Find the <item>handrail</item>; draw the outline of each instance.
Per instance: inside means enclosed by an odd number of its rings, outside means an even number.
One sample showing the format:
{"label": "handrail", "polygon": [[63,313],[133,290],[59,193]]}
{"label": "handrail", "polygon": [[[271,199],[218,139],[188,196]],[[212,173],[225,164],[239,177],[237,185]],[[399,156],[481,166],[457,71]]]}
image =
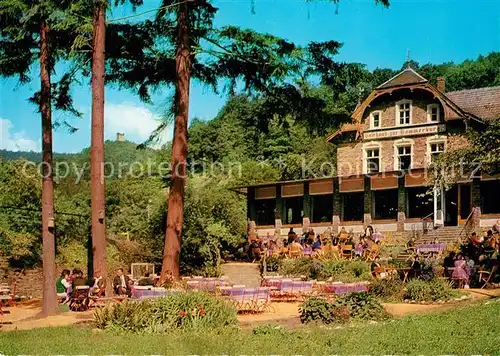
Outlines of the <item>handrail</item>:
{"label": "handrail", "polygon": [[459,234],[458,239],[460,242],[464,239],[462,236],[465,232],[465,237],[467,237],[470,228],[472,224],[472,217],[477,208],[475,207],[473,207],[470,213],[467,218],[465,223],[462,229]]}
{"label": "handrail", "polygon": [[424,235],[427,234],[427,233],[429,229],[427,224],[427,220],[434,215],[434,212],[433,212],[427,215],[422,218],[421,217],[422,226],[422,230]]}

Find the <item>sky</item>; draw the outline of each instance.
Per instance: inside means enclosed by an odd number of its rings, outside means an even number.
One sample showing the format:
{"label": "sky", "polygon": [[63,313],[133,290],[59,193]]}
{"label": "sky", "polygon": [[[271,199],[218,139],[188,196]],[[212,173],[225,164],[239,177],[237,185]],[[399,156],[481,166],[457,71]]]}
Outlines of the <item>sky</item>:
{"label": "sky", "polygon": [[[342,61],[364,63],[371,70],[378,67],[400,69],[409,51],[411,59],[424,63],[460,62],[500,50],[500,0],[392,0],[390,8],[375,5],[373,0],[341,0],[338,6],[326,1],[308,2],[301,0],[254,0],[254,15],[251,0],[215,0],[214,5],[219,8],[215,21],[215,26],[235,25],[279,36],[303,46],[311,41],[335,40],[344,43],[337,60]],[[20,86],[15,79],[0,79],[0,149],[41,151],[41,121],[36,107],[26,101],[40,86],[35,67],[30,84]],[[168,105],[170,92],[165,91],[154,94],[152,106],[142,103],[137,96],[125,89],[107,87],[106,92],[105,123],[105,139],[115,139],[117,132],[123,132],[128,140],[139,143],[143,142],[156,127],[159,118]],[[84,114],[80,119],[68,117],[69,122],[80,130],[70,135],[63,127],[54,131],[54,152],[78,152],[90,145],[90,126],[91,98],[90,83],[85,82],[73,90],[75,107]],[[227,98],[212,93],[211,89],[193,82],[191,87],[190,118],[197,117],[206,121],[214,118]],[[138,9],[138,13],[158,7],[159,0],[145,0],[145,5]],[[117,18],[130,14],[130,10],[121,8],[108,14],[108,19]],[[163,140],[167,141],[172,137],[173,127],[166,130]],[[148,13],[141,18],[151,18],[155,13]]]}

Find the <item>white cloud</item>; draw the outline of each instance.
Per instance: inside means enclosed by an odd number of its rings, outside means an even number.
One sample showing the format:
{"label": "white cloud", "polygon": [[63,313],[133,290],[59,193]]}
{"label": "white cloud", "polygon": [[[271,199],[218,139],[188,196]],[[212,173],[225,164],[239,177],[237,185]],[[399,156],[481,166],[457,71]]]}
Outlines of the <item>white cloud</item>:
{"label": "white cloud", "polygon": [[14,132],[12,130],[14,126],[12,122],[6,119],[0,118],[0,148],[13,151],[34,151],[39,152],[41,149],[41,140],[34,140],[28,137],[24,131]]}
{"label": "white cloud", "polygon": [[[125,134],[125,139],[139,143],[143,143],[158,126],[160,118],[146,107],[135,104],[133,103],[125,102],[120,104],[108,103],[105,106],[105,137],[112,140],[116,139],[116,133],[120,132]],[[170,129],[168,129],[163,133],[162,142],[166,142],[166,138],[171,136]]]}

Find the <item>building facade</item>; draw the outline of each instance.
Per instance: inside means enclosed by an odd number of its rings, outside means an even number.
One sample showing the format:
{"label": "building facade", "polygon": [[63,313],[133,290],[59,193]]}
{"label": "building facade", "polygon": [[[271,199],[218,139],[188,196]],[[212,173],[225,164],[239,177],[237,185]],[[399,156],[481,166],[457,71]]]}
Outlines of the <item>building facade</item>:
{"label": "building facade", "polygon": [[327,141],[337,145],[337,175],[333,177],[261,184],[241,188],[247,195],[249,232],[260,234],[273,233],[279,229],[283,235],[291,226],[298,232],[305,228],[312,227],[319,233],[329,227],[337,232],[342,226],[359,232],[369,224],[383,231],[409,231],[423,228],[424,221],[432,220],[435,226],[455,226],[464,224],[467,219],[474,219],[479,226],[491,226],[500,216],[500,177],[492,177],[476,172],[466,172],[451,189],[429,185],[432,180],[430,167],[434,159],[442,152],[459,148],[468,144],[464,134],[466,128],[479,129],[489,120],[500,118],[500,87],[494,87],[452,92],[446,92],[444,79],[440,78],[436,87],[409,67],[375,89],[353,112],[352,121],[327,137]]}

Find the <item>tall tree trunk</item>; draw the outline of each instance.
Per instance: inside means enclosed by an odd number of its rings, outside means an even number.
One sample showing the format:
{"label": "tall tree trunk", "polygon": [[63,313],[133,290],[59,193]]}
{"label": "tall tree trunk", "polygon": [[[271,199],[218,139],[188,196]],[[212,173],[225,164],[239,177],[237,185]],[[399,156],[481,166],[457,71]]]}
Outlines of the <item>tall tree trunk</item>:
{"label": "tall tree trunk", "polygon": [[93,46],[92,69],[92,101],[91,146],[91,224],[94,276],[102,276],[106,283],[106,295],[111,295],[111,284],[108,279],[106,255],[105,203],[104,160],[104,100],[105,42],[105,5],[100,1],[95,4],[93,22]]}
{"label": "tall tree trunk", "polygon": [[190,46],[188,16],[189,8],[186,2],[181,2],[178,11],[178,38],[176,56],[176,71],[175,100],[174,104],[175,108],[175,117],[171,164],[172,170],[171,186],[168,201],[167,222],[161,276],[161,281],[164,282],[170,273],[174,279],[179,279],[180,250],[181,252],[182,237],[184,198],[186,176],[188,112],[189,106],[190,68],[191,64],[190,53]]}
{"label": "tall tree trunk", "polygon": [[52,128],[51,113],[51,92],[50,59],[49,55],[50,51],[48,37],[49,27],[43,22],[40,28],[40,67],[41,89],[40,109],[42,120],[42,159],[43,163],[42,194],[42,230],[43,252],[42,256],[43,266],[43,299],[42,316],[47,316],[56,314],[57,310],[57,298],[55,286],[55,251],[54,218],[53,180]]}

